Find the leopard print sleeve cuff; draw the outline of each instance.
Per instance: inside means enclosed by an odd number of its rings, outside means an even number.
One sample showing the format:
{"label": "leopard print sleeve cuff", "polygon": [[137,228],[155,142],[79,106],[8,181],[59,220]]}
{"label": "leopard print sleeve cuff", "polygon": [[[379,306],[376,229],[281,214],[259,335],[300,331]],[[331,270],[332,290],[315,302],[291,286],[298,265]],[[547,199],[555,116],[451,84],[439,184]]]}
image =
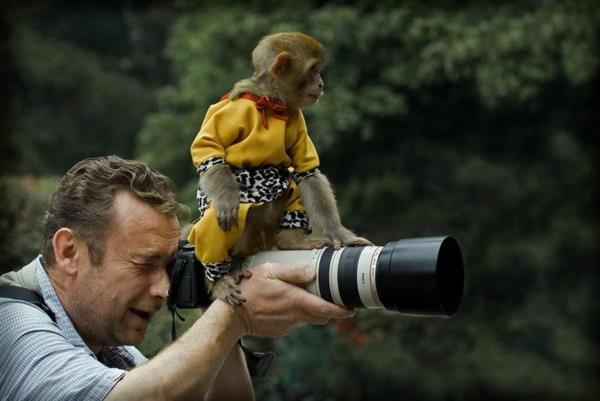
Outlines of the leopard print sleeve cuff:
{"label": "leopard print sleeve cuff", "polygon": [[319,168],[315,168],[301,173],[297,173],[295,172],[291,173],[292,177],[296,183],[300,183],[303,180],[320,172]]}
{"label": "leopard print sleeve cuff", "polygon": [[197,169],[198,174],[200,175],[205,172],[210,168],[214,166],[222,164],[226,164],[225,161],[222,157],[213,157],[206,160],[201,163],[200,164]]}

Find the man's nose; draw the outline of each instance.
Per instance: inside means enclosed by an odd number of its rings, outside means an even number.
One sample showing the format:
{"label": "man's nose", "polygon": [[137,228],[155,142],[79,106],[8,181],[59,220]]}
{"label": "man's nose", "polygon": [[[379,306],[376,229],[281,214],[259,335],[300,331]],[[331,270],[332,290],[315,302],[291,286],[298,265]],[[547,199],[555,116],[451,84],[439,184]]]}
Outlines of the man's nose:
{"label": "man's nose", "polygon": [[165,300],[167,299],[168,293],[170,286],[170,281],[166,269],[161,271],[157,272],[155,276],[152,284],[150,288],[150,296],[155,297]]}

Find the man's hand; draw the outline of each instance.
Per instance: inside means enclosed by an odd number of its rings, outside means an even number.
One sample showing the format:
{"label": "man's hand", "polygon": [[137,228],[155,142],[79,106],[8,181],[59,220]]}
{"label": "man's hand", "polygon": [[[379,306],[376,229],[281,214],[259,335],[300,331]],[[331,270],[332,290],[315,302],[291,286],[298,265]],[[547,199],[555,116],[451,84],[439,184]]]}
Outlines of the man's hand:
{"label": "man's hand", "polygon": [[276,337],[287,335],[295,325],[300,323],[317,324],[325,324],[330,319],[341,319],[350,317],[354,315],[353,311],[328,302],[310,293],[301,287],[311,282],[315,277],[314,269],[302,266],[270,263],[251,268],[252,277],[242,281],[240,285],[247,302],[241,306],[232,308],[242,325],[243,335],[250,335]]}

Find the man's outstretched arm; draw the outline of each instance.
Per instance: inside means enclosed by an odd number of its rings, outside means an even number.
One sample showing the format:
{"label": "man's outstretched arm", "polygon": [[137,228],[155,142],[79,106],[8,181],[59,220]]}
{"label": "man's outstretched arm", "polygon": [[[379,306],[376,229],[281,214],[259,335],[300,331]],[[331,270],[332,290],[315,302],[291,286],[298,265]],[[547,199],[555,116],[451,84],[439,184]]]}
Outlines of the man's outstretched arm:
{"label": "man's outstretched arm", "polygon": [[[214,301],[201,317],[183,336],[145,364],[129,372],[115,386],[106,399],[107,401],[120,400],[202,400],[207,393],[216,399],[224,399],[221,394],[225,395],[231,388],[227,381],[215,379],[226,363],[236,365],[237,341],[244,335],[277,337],[288,334],[295,325],[303,323],[323,324],[330,320],[351,317],[353,312],[325,301],[299,287],[306,284],[314,279],[314,271],[303,267],[277,264],[266,264],[253,268],[252,277],[242,282],[241,287],[247,302],[240,307],[232,307],[219,300]],[[253,399],[253,391],[241,391],[238,399]]]}

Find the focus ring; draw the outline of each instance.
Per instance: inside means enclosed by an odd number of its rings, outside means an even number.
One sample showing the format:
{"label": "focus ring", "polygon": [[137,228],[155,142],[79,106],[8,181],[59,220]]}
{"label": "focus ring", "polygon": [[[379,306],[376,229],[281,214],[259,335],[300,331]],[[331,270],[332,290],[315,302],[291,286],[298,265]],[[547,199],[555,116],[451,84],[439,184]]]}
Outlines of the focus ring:
{"label": "focus ring", "polygon": [[319,264],[318,273],[318,281],[319,291],[322,298],[329,302],[333,302],[333,299],[330,286],[329,279],[329,271],[331,267],[331,262],[334,251],[333,248],[326,248],[323,253],[320,260]]}

